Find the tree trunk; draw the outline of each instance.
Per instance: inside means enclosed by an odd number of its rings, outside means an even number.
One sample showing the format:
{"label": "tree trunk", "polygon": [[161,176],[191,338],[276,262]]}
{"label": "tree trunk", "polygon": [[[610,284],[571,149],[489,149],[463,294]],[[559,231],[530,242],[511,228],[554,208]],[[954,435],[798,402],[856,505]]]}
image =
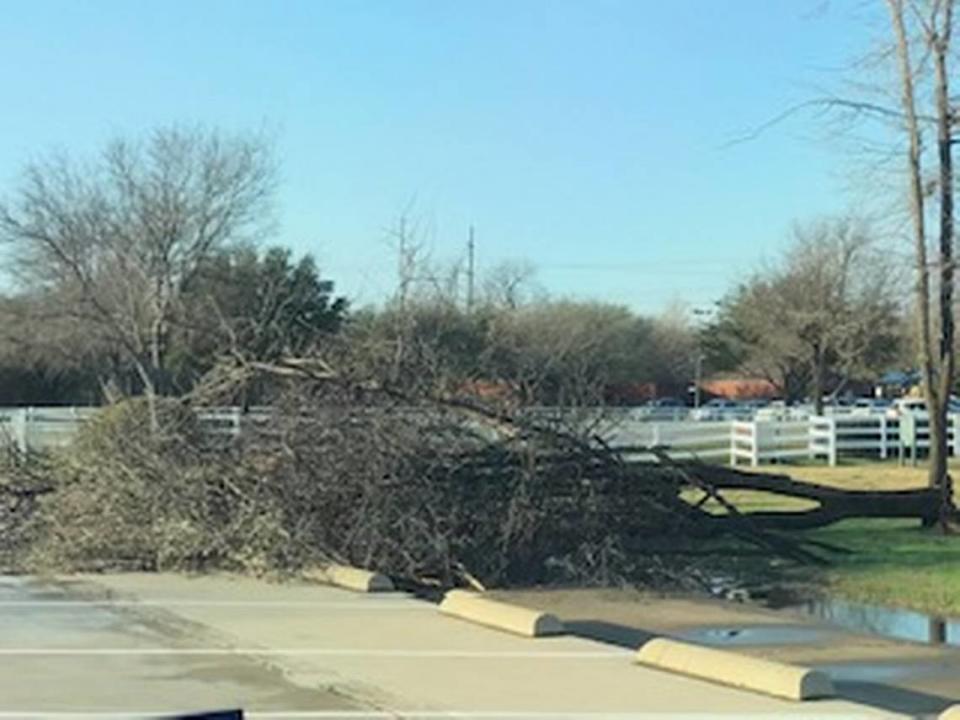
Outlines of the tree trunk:
{"label": "tree trunk", "polygon": [[818,416],[823,416],[824,412],[824,404],[823,400],[825,388],[825,355],[821,348],[818,346],[813,349],[812,376],[812,385],[814,397],[814,414]]}
{"label": "tree trunk", "polygon": [[167,386],[165,373],[163,352],[164,338],[164,320],[159,316],[151,325],[149,342],[151,386],[155,394],[167,395]]}
{"label": "tree trunk", "polygon": [[[881,491],[856,491],[793,480],[789,476],[746,472],[718,466],[688,465],[683,468],[704,484],[717,491],[728,489],[761,491],[816,502],[818,506],[807,510],[744,513],[742,517],[758,527],[782,530],[802,530],[825,526],[850,518],[917,518],[936,517],[939,505],[938,491],[928,488],[913,490]],[[710,522],[721,524],[733,520],[727,515],[717,515]]]}
{"label": "tree trunk", "polygon": [[[945,413],[946,397],[940,391],[952,382],[952,348],[944,348],[945,330],[952,337],[952,307],[943,304],[952,297],[952,267],[940,265],[941,283],[940,294],[941,324],[939,361],[948,360],[947,367],[935,367],[933,353],[933,338],[930,305],[930,271],[927,257],[921,140],[913,78],[914,68],[910,55],[910,43],[904,17],[903,0],[887,0],[895,37],[901,87],[901,100],[908,142],[908,168],[910,208],[916,275],[915,295],[918,357],[930,421],[930,449],[929,484],[932,489],[946,487],[946,456]],[[940,255],[946,249],[949,257],[952,243],[952,178],[951,184],[941,187],[941,222]],[[941,184],[946,171],[948,179],[952,177],[949,142],[944,145],[944,134],[949,137],[949,126],[943,123],[948,119],[938,111],[938,144]],[[938,110],[948,102],[944,55],[932,47],[937,75],[936,90]],[[924,517],[924,524],[928,525],[936,518]],[[950,231],[950,235],[944,236],[945,229]],[[937,516],[944,514],[942,507]],[[948,164],[943,168],[944,157]]]}
{"label": "tree trunk", "polygon": [[938,32],[935,26],[931,31],[930,44],[933,48],[939,177],[940,214],[939,219],[939,311],[940,333],[938,365],[939,395],[937,449],[936,462],[931,452],[930,486],[940,490],[939,520],[945,532],[948,528],[948,522],[953,510],[952,486],[947,469],[947,410],[953,383],[955,361],[953,292],[954,278],[953,256],[954,228],[954,183],[952,167],[952,127],[953,119],[949,95],[949,77],[946,64],[950,46],[953,0],[947,0],[943,5],[943,18]]}
{"label": "tree trunk", "polygon": [[143,384],[143,389],[147,404],[149,417],[150,429],[153,435],[158,434],[160,427],[157,406],[157,394],[152,372],[150,368],[142,362],[138,360],[134,360],[135,367],[140,378]]}
{"label": "tree trunk", "polygon": [[[930,441],[928,476],[928,486],[938,493],[938,497],[942,495],[944,484],[949,485],[948,473],[948,430],[945,404],[939,402],[939,397],[935,398],[937,402],[936,407],[931,407],[930,402],[931,398],[928,394],[928,406],[930,417],[929,425]],[[946,516],[941,499],[936,509],[923,518],[923,526],[930,527],[936,525],[938,521],[946,523]],[[952,498],[949,505],[952,507]]]}

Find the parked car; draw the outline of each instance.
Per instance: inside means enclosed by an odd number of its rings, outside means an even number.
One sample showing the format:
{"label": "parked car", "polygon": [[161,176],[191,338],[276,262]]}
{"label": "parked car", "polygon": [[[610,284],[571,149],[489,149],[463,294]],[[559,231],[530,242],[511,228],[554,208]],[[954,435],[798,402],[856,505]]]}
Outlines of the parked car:
{"label": "parked car", "polygon": [[874,415],[887,413],[892,406],[890,399],[865,397],[856,399],[853,404],[851,413],[860,415]]}
{"label": "parked car", "polygon": [[638,416],[645,419],[658,420],[658,419],[669,420],[680,419],[686,415],[687,409],[686,405],[681,401],[673,397],[664,397],[648,401],[644,405],[639,408]]}
{"label": "parked car", "polygon": [[803,410],[803,406],[789,406],[784,400],[773,400],[764,407],[758,409],[754,415],[754,420],[759,421],[783,421],[797,419],[798,415],[807,415]]}
{"label": "parked car", "polygon": [[[910,413],[922,416],[927,414],[927,407],[925,399],[921,398],[900,398],[892,402],[892,406],[887,410],[887,416],[893,418],[897,418],[906,413]],[[951,414],[960,414],[960,397],[953,395],[949,395],[947,412]]]}
{"label": "parked car", "polygon": [[702,421],[721,420],[729,418],[743,413],[743,406],[736,401],[725,398],[714,398],[691,412],[692,419]]}
{"label": "parked car", "polygon": [[658,408],[681,408],[685,407],[684,403],[673,397],[665,397],[649,401],[646,405],[647,407]]}
{"label": "parked car", "polygon": [[886,412],[888,418],[895,419],[900,417],[905,414],[913,414],[924,415],[928,412],[925,400],[921,398],[899,398],[894,400],[891,406]]}

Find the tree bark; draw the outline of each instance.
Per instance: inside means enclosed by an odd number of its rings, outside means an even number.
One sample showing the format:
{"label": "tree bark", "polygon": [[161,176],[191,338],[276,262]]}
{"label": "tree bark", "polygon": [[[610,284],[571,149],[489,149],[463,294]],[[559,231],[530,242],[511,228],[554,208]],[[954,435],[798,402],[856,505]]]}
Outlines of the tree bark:
{"label": "tree bark", "polygon": [[814,398],[814,414],[818,416],[823,416],[824,412],[824,404],[823,400],[825,389],[825,360],[824,353],[821,347],[818,345],[813,348],[812,377],[812,383]]}
{"label": "tree bark", "polygon": [[157,393],[151,369],[141,361],[136,360],[134,364],[137,372],[143,384],[143,392],[147,403],[151,433],[155,435],[159,432],[160,427],[157,406]]}
{"label": "tree bark", "polygon": [[[850,490],[793,480],[788,476],[745,472],[717,466],[686,466],[687,471],[718,492],[725,489],[756,490],[816,502],[818,506],[809,510],[742,513],[742,517],[758,527],[787,530],[801,530],[826,526],[845,519],[856,518],[924,518],[937,513],[939,506],[938,490],[928,488],[890,491],[866,491]],[[722,523],[728,520],[727,516],[717,515],[711,522]]]}
{"label": "tree bark", "polygon": [[953,383],[955,362],[953,293],[954,277],[953,255],[954,229],[954,183],[952,165],[952,114],[949,95],[949,77],[946,64],[950,47],[953,0],[943,2],[943,16],[940,28],[932,27],[929,42],[933,49],[939,178],[940,213],[939,244],[939,306],[940,336],[938,366],[939,376],[939,401],[938,414],[939,432],[936,436],[936,458],[934,454],[933,436],[931,436],[930,486],[940,490],[940,504],[938,518],[945,532],[953,509],[952,489],[947,466],[947,410]]}
{"label": "tree bark", "polygon": [[[952,298],[953,269],[951,263],[943,263],[945,251],[947,259],[952,257],[952,170],[949,131],[948,89],[945,63],[949,34],[945,38],[947,45],[931,35],[936,29],[932,27],[927,28],[927,42],[932,45],[936,78],[937,121],[941,211],[940,216],[940,319],[939,351],[936,365],[933,356],[933,338],[930,305],[930,272],[927,258],[921,139],[913,77],[914,69],[904,15],[904,0],[887,0],[895,37],[901,87],[901,102],[908,142],[907,162],[908,166],[910,210],[917,277],[914,294],[917,329],[918,357],[930,421],[930,456],[928,484],[946,494],[948,485],[947,471],[946,404],[953,376],[952,319],[953,315]],[[946,516],[946,505],[923,519],[925,525],[931,525],[941,516]],[[947,0],[947,20],[952,22],[952,0]]]}

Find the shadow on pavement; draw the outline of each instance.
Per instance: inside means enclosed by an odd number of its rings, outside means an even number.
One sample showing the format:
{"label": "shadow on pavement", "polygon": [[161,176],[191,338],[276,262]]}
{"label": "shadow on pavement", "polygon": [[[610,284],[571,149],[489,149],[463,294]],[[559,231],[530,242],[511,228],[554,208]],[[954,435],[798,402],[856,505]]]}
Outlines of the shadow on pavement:
{"label": "shadow on pavement", "polygon": [[[957,702],[950,698],[877,682],[834,680],[837,698],[891,712],[918,715],[936,715]],[[604,621],[583,619],[565,620],[564,625],[569,635],[629,649],[637,649],[650,639],[662,635],[637,628]]]}
{"label": "shadow on pavement", "polygon": [[564,626],[568,634],[579,637],[634,650],[638,649],[642,644],[655,637],[654,633],[631,627],[604,621],[594,620],[564,620]]}
{"label": "shadow on pavement", "polygon": [[834,686],[839,697],[854,702],[889,711],[908,714],[929,714],[935,716],[955,703],[955,700],[914,690],[876,683],[867,682],[835,681]]}

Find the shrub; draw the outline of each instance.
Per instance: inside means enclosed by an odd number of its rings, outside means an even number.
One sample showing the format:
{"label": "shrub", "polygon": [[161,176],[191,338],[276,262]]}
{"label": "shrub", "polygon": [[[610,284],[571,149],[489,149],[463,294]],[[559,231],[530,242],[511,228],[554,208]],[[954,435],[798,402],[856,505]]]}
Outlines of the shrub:
{"label": "shrub", "polygon": [[72,446],[56,454],[50,467],[56,491],[42,499],[36,523],[38,529],[29,560],[30,567],[60,570],[89,570],[115,568],[196,570],[214,566],[242,570],[263,570],[276,562],[270,553],[281,548],[285,535],[266,497],[256,494],[257,482],[230,449],[206,443],[194,413],[177,401],[162,401],[159,407],[160,433],[151,433],[146,404],[141,400],[129,400],[107,408],[82,428]]}

